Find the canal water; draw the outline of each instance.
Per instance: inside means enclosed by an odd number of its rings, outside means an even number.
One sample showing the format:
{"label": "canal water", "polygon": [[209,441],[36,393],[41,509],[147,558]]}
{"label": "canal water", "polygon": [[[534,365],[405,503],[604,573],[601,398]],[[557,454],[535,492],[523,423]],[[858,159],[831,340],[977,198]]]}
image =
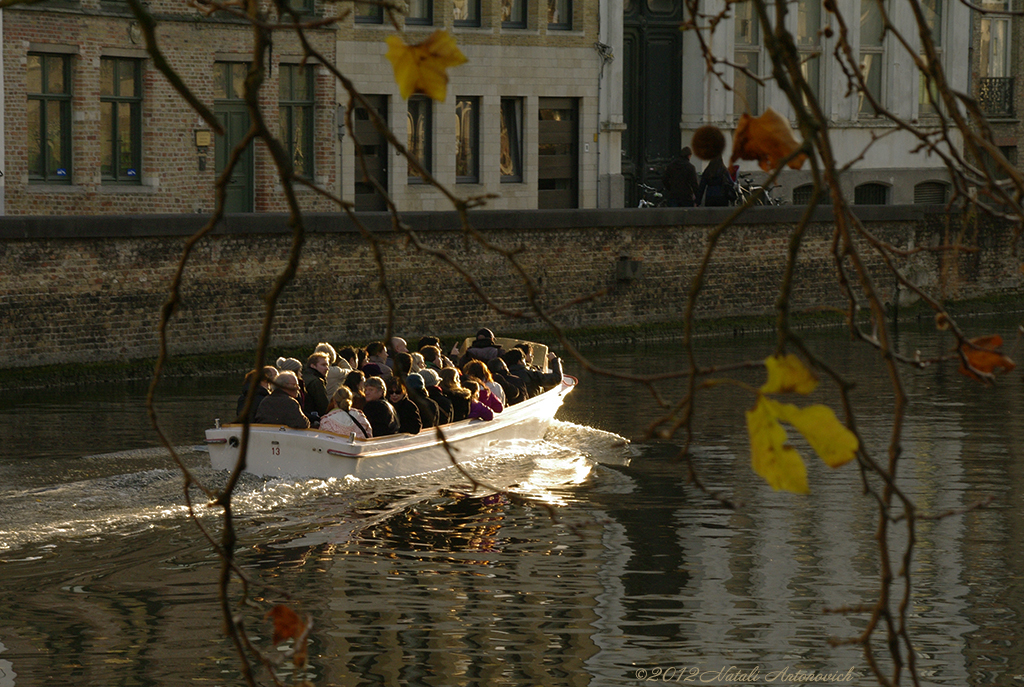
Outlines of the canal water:
{"label": "canal water", "polygon": [[[277,662],[280,680],[292,681],[285,649],[274,649],[266,609],[282,600],[312,620],[307,678],[314,685],[618,686],[663,682],[714,684],[797,684],[798,670],[822,684],[874,684],[861,648],[832,642],[856,636],[867,624],[865,612],[837,612],[874,601],[878,578],[875,505],[862,491],[855,464],[832,471],[807,455],[812,493],[803,497],[773,491],[751,472],[743,412],[753,398],[739,385],[721,385],[702,393],[692,450],[706,486],[741,506],[728,510],[689,484],[677,441],[639,442],[662,402],[678,400],[680,382],[663,382],[654,393],[571,365],[581,382],[543,441],[498,446],[474,474],[505,491],[474,491],[453,471],[380,482],[244,478],[235,495],[240,564],[253,579],[251,607],[237,609],[255,643]],[[222,635],[217,593],[218,559],[185,511],[180,475],[153,437],[144,408],[145,384],[119,383],[67,390],[12,392],[0,399],[0,685],[242,685],[234,649]],[[908,616],[922,685],[1024,685],[1024,464],[1021,453],[1024,389],[1019,370],[986,389],[946,366],[906,374],[911,404],[900,483],[925,513],[949,515],[921,522],[912,570],[915,593]],[[225,475],[211,470],[201,446],[203,428],[231,416],[240,380],[227,375],[166,383],[157,406],[163,426],[199,478],[218,485]],[[835,332],[808,334],[809,346],[859,382],[854,394],[860,429],[872,453],[883,460],[892,422],[885,374],[875,355]],[[678,345],[612,346],[587,352],[603,366],[642,375],[680,370],[685,360]],[[700,341],[700,363],[760,360],[773,351],[773,339],[757,335]],[[951,342],[924,325],[900,331],[901,349],[927,357],[947,352]],[[978,322],[979,333],[1002,332],[1013,351],[1016,322]],[[758,386],[763,375],[753,368],[722,374]],[[203,511],[201,522],[216,534],[220,521]],[[824,388],[810,400],[835,404],[835,396]]]}

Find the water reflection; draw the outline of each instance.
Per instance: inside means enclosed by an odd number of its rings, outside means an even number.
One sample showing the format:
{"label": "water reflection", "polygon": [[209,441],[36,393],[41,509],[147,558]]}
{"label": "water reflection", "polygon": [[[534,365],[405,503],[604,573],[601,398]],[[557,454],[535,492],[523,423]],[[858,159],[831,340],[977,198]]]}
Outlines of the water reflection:
{"label": "water reflection", "polygon": [[[725,510],[690,485],[673,442],[626,446],[615,435],[638,438],[656,407],[655,398],[594,375],[581,374],[581,382],[545,442],[501,447],[476,474],[509,494],[473,488],[455,471],[396,482],[244,479],[236,496],[241,564],[264,581],[294,595],[289,603],[314,617],[309,680],[324,685],[636,685],[638,670],[693,667],[705,674],[727,667],[857,672],[856,684],[871,684],[859,649],[828,646],[829,637],[853,637],[865,627],[867,614],[829,612],[874,601],[878,582],[875,508],[854,465],[835,471],[808,459],[812,493],[806,498],[772,492],[750,471],[741,413],[751,399],[722,387],[703,395],[694,452],[706,483],[744,507]],[[142,391],[120,388],[130,396],[51,405],[44,395],[0,407],[6,433],[0,464],[0,603],[7,611],[0,633],[0,686],[67,680],[91,684],[239,683],[232,650],[220,634],[216,595],[218,561],[183,513],[180,483],[163,450],[135,424]],[[911,616],[925,685],[1011,684],[1022,673],[1024,477],[1020,455],[1023,389],[1017,376],[984,390],[949,370],[929,370],[906,378],[913,414],[905,430],[901,484],[923,512],[958,514],[920,523],[913,570],[916,589]],[[861,372],[856,395],[862,433],[872,454],[883,461],[891,430],[884,370],[873,357],[830,334],[810,336],[810,344],[839,369]],[[174,439],[203,480],[221,479],[191,447],[211,418],[234,406],[235,379],[176,389],[165,402]],[[683,359],[678,347],[599,351],[601,362],[641,372]],[[772,350],[770,339],[711,341],[723,360],[758,360]],[[261,648],[270,646],[263,607],[239,610]],[[36,427],[54,411],[71,430],[63,439]],[[900,343],[910,349],[944,346],[906,331]],[[258,599],[279,601],[275,588],[254,588]],[[203,521],[216,533],[219,523],[207,514]],[[825,388],[814,401],[835,402]],[[757,384],[756,371],[735,373]],[[987,509],[960,511],[990,499]],[[894,546],[907,535],[894,527]]]}

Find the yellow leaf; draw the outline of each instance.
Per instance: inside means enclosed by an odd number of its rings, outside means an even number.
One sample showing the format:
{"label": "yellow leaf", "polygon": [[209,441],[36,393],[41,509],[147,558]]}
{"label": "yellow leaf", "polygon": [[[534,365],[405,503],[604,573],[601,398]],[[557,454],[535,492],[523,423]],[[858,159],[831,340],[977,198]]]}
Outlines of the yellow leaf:
{"label": "yellow leaf", "polygon": [[784,429],[778,422],[771,405],[779,405],[760,395],[754,410],[745,412],[751,445],[752,468],[775,489],[804,494],[809,492],[805,466],[797,451],[787,443],[788,438]]}
{"label": "yellow leaf", "polygon": [[448,80],[447,68],[457,66],[468,61],[457,46],[453,37],[445,31],[439,29],[419,44],[407,45],[400,37],[393,35],[386,38],[389,49],[386,56],[392,63],[396,82],[399,86],[401,96],[404,100],[416,93],[423,94],[436,101],[445,101]]}
{"label": "yellow leaf", "polygon": [[789,404],[784,404],[768,401],[777,418],[795,428],[807,441],[811,447],[829,467],[836,468],[850,461],[855,457],[859,444],[856,436],[838,420],[831,408],[823,405],[813,405],[802,408]]}
{"label": "yellow leaf", "polygon": [[797,393],[805,395],[811,393],[816,387],[819,380],[803,364],[795,355],[789,354],[784,356],[772,356],[765,359],[764,363],[768,372],[768,379],[761,389],[761,393]]}

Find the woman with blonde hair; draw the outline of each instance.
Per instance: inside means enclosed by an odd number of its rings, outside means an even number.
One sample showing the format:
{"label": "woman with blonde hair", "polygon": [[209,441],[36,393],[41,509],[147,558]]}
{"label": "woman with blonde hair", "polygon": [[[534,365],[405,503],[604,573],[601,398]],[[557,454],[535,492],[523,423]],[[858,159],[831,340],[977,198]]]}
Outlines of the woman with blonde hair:
{"label": "woman with blonde hair", "polygon": [[320,429],[337,434],[346,435],[354,434],[359,437],[368,438],[372,437],[371,424],[362,411],[351,407],[353,395],[351,390],[343,385],[338,387],[331,401],[332,409],[320,421]]}

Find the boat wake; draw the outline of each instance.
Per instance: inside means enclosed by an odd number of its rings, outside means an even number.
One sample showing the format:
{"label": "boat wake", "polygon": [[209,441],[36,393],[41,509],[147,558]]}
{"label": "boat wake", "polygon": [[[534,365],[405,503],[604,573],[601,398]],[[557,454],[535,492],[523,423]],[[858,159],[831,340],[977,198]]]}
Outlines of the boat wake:
{"label": "boat wake", "polygon": [[[292,531],[287,544],[296,546],[310,543],[301,530],[319,530],[329,519],[333,539],[362,529],[442,493],[448,498],[485,498],[501,491],[559,506],[572,502],[571,492],[592,480],[595,465],[627,465],[634,450],[622,437],[579,425],[555,421],[542,441],[497,442],[484,459],[463,464],[471,479],[454,467],[425,475],[388,480],[266,478],[243,472],[232,497],[234,516],[277,539],[283,528]],[[167,450],[155,448],[87,457],[84,479],[18,489],[0,488],[0,557],[38,554],[18,551],[31,544],[46,544],[114,535],[124,536],[159,527],[180,527],[189,516],[181,472],[171,463]],[[228,472],[210,469],[203,447],[180,447],[177,452],[199,481],[215,491],[225,484]],[[206,507],[206,495],[195,487],[190,492],[195,514],[205,520],[221,516],[221,509]]]}

